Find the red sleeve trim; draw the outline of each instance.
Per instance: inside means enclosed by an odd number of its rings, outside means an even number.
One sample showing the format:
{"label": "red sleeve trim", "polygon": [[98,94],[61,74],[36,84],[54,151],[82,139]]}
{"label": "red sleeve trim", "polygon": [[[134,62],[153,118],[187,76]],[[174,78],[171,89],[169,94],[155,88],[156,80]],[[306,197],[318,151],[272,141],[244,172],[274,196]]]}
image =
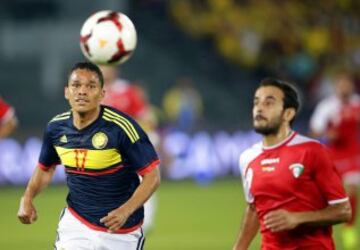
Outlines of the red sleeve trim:
{"label": "red sleeve trim", "polygon": [[160,164],[160,160],[158,159],[156,160],[155,160],[149,164],[139,169],[137,172],[139,175],[143,176],[148,173],[152,171],[154,169]]}
{"label": "red sleeve trim", "polygon": [[55,163],[49,166],[47,166],[39,162],[38,161],[38,166],[41,170],[46,171],[47,171],[51,168],[54,167],[60,163]]}

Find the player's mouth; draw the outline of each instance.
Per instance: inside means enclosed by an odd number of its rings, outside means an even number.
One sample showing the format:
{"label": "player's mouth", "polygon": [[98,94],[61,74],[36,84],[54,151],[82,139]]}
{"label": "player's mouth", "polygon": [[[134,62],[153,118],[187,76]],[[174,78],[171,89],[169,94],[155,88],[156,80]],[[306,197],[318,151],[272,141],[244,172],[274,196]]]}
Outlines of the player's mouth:
{"label": "player's mouth", "polygon": [[84,104],[89,103],[89,100],[80,98],[76,99],[75,98],[75,102],[80,104]]}
{"label": "player's mouth", "polygon": [[261,120],[267,121],[267,118],[263,117],[265,116],[260,115],[256,115],[254,118],[255,121],[263,121]]}

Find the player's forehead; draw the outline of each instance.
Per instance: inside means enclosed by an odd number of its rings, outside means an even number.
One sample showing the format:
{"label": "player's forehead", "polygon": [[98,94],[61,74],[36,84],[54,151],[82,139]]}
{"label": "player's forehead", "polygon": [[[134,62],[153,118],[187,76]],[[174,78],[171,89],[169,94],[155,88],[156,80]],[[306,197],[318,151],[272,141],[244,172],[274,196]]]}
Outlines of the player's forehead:
{"label": "player's forehead", "polygon": [[100,84],[100,81],[98,76],[96,72],[90,70],[84,69],[77,69],[72,72],[71,73],[69,77],[69,83],[75,82],[80,83],[96,83]]}
{"label": "player's forehead", "polygon": [[284,95],[283,91],[279,88],[275,86],[262,86],[257,89],[254,96],[254,99],[257,100],[273,99],[277,101],[282,101],[284,97]]}

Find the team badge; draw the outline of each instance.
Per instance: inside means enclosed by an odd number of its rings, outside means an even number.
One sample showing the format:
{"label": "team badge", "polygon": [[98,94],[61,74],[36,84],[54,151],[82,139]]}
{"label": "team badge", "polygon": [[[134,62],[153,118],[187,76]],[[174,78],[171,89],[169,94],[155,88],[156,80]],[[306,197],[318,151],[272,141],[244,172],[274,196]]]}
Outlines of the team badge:
{"label": "team badge", "polygon": [[60,142],[63,143],[67,143],[68,141],[66,136],[64,133],[64,135],[60,137]]}
{"label": "team badge", "polygon": [[296,163],[291,165],[290,164],[289,168],[292,172],[294,177],[297,178],[301,176],[304,170],[304,166],[303,165],[299,163]]}
{"label": "team badge", "polygon": [[95,134],[92,138],[92,144],[94,147],[94,148],[98,149],[102,149],[107,145],[108,139],[107,135],[106,134],[102,132],[99,132]]}

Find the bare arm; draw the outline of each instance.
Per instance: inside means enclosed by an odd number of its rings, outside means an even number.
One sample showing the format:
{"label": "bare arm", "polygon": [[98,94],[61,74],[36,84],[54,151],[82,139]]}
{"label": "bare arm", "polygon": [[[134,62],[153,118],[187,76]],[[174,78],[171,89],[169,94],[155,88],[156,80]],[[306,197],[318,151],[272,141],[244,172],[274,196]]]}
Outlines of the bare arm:
{"label": "bare arm", "polygon": [[109,231],[114,232],[122,227],[130,215],[136,211],[140,207],[145,203],[156,190],[160,184],[160,172],[158,168],[156,168],[145,175],[141,183],[137,188],[131,198],[124,204],[118,208],[108,213],[108,215],[102,218],[100,221],[105,224],[106,227],[109,228]]}
{"label": "bare arm", "polygon": [[8,120],[2,124],[1,123],[0,130],[0,138],[3,138],[9,136],[15,129],[17,125],[17,119],[14,117],[12,117],[12,118]]}
{"label": "bare arm", "polygon": [[233,250],[247,250],[259,229],[259,223],[257,215],[254,206],[251,204],[249,204],[246,209],[241,225],[239,234]]}
{"label": "bare arm", "polygon": [[286,230],[290,230],[300,225],[320,226],[325,225],[332,225],[348,221],[351,217],[351,207],[348,201],[338,204],[330,205],[323,209],[315,211],[301,212],[289,212],[285,210],[278,210],[272,211],[265,215],[265,219],[264,222],[267,228],[274,232]]}
{"label": "bare arm", "polygon": [[47,171],[42,170],[39,166],[37,166],[28,184],[24,194],[20,202],[20,206],[18,212],[18,217],[20,221],[24,224],[30,224],[37,220],[37,213],[35,208],[33,204],[33,200],[37,194],[41,192],[51,181],[55,171],[55,168],[51,168]]}

